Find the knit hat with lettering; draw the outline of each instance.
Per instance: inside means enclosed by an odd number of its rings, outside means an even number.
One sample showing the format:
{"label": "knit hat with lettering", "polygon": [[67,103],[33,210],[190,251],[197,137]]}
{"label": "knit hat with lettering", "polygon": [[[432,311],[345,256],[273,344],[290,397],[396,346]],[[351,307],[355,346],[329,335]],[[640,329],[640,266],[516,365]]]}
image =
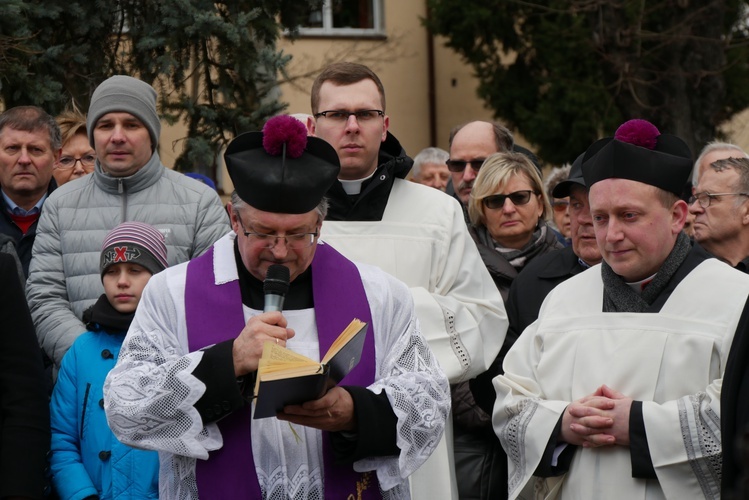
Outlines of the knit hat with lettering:
{"label": "knit hat with lettering", "polygon": [[158,273],[168,267],[167,258],[167,250],[163,234],[151,225],[139,222],[126,222],[117,226],[107,234],[103,243],[100,261],[100,270],[102,277],[108,268],[112,265],[120,263],[134,263],[142,266],[154,274]]}
{"label": "knit hat with lettering", "polygon": [[115,75],[102,82],[96,89],[92,96],[87,117],[87,131],[90,144],[94,148],[93,133],[96,124],[101,117],[110,112],[123,112],[130,113],[141,121],[149,131],[153,151],[158,147],[161,126],[156,107],[156,93],[152,86],[138,79],[123,75]]}

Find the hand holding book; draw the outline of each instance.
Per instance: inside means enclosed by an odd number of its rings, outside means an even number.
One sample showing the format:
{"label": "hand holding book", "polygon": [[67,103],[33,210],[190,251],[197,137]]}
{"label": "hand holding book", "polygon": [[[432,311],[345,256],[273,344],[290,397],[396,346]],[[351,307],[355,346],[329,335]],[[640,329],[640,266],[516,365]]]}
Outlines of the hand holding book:
{"label": "hand holding book", "polygon": [[355,318],[333,343],[320,363],[272,342],[265,342],[262,356],[259,362],[255,390],[255,419],[274,416],[288,405],[299,404],[322,397],[328,390],[342,380],[358,363],[361,356],[367,329],[367,324]]}

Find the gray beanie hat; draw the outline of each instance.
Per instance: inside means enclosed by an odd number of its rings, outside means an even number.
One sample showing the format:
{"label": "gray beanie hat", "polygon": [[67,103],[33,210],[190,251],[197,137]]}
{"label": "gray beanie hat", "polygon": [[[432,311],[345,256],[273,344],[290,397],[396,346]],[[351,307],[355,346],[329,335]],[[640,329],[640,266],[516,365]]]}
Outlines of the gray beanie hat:
{"label": "gray beanie hat", "polygon": [[138,79],[123,75],[115,75],[102,82],[96,89],[92,96],[87,117],[87,131],[90,144],[94,148],[93,134],[94,128],[98,120],[104,115],[111,112],[123,112],[130,113],[141,121],[148,130],[152,143],[152,151],[158,147],[161,126],[156,107],[156,93],[152,86]]}

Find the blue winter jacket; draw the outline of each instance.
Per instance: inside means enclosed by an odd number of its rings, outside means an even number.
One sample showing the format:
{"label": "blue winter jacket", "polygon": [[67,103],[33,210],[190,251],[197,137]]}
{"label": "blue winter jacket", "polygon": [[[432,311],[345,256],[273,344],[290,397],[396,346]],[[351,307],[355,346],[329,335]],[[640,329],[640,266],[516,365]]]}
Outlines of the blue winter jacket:
{"label": "blue winter jacket", "polygon": [[62,500],[79,500],[95,494],[101,499],[128,500],[158,498],[158,452],[134,449],[119,442],[109,429],[103,407],[103,385],[107,374],[115,365],[125,333],[110,334],[103,331],[93,332],[89,331],[79,337],[64,357],[51,400],[52,443],[51,466],[53,484]]}

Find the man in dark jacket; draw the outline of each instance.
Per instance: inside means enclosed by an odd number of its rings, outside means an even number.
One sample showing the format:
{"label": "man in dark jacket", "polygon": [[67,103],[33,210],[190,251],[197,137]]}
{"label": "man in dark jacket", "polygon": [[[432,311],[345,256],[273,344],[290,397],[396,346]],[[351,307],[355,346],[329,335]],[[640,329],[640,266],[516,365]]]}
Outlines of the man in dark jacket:
{"label": "man in dark jacket", "polygon": [[44,203],[48,195],[57,187],[52,175],[55,163],[59,157],[61,145],[60,131],[54,119],[40,108],[32,106],[19,106],[7,110],[0,115],[0,188],[2,192],[0,199],[0,233],[10,236],[14,240],[16,253],[21,261],[24,277],[28,276],[29,267],[37,225]]}
{"label": "man in dark jacket", "polygon": [[0,354],[0,443],[0,498],[42,499],[45,486],[44,471],[50,444],[50,426],[49,411],[41,353],[35,338],[33,325],[13,258],[7,254],[0,252]]}

